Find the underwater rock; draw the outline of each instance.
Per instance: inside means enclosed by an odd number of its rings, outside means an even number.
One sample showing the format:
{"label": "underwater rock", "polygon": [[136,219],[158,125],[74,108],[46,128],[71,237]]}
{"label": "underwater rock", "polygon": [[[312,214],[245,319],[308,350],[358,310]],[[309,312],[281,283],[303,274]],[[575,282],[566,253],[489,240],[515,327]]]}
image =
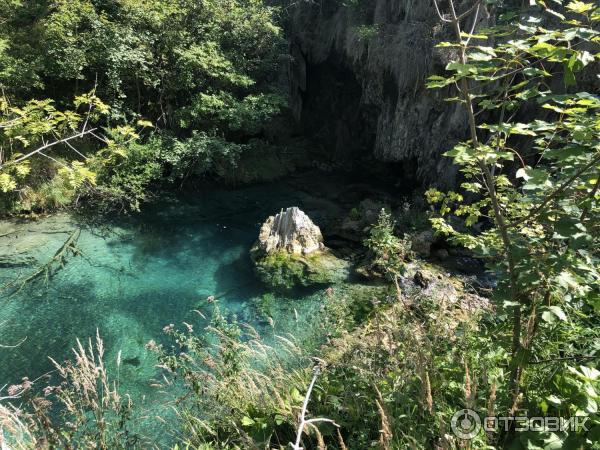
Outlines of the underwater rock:
{"label": "underwater rock", "polygon": [[132,366],[136,367],[140,366],[141,362],[139,357],[137,356],[135,356],[130,358],[126,358],[123,360],[123,364]]}
{"label": "underwater rock", "polygon": [[343,280],[347,277],[349,263],[337,257],[328,249],[324,246],[322,232],[303,211],[296,207],[290,207],[274,216],[270,216],[261,227],[258,240],[251,250],[251,256],[255,264],[256,273],[263,282],[275,289],[290,289],[297,285],[306,286],[331,283]]}

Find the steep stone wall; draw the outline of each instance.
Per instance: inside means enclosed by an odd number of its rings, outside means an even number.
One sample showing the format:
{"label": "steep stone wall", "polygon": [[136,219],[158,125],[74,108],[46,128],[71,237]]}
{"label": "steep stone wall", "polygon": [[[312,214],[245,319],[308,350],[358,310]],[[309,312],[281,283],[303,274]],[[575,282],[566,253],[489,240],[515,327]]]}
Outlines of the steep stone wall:
{"label": "steep stone wall", "polygon": [[290,10],[291,18],[289,28],[291,60],[290,76],[293,110],[306,135],[322,143],[323,151],[329,152],[333,161],[346,161],[372,156],[381,161],[407,163],[417,182],[451,186],[457,173],[448,160],[440,156],[452,143],[466,135],[465,116],[458,104],[443,102],[444,92],[425,90],[425,80],[430,74],[442,71],[450,56],[434,48],[436,43],[450,38],[448,29],[441,27],[431,0],[321,0],[316,2],[300,1]]}

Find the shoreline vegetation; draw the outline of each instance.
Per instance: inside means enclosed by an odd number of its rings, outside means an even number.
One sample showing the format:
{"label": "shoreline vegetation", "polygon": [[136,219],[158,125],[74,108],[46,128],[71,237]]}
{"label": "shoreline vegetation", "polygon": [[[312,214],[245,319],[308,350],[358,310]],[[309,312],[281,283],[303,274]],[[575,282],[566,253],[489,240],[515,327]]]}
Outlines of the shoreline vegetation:
{"label": "shoreline vegetation", "polygon": [[[444,67],[433,67],[424,86],[440,104],[454,104],[461,124],[445,154],[461,174],[453,190],[443,191],[434,186],[405,186],[397,179],[388,193],[378,187],[402,164],[338,176],[335,171],[308,171],[291,185],[278,180],[312,167],[333,168],[313,140],[302,137],[281,78],[290,59],[285,25],[291,8],[323,7],[324,16],[344,8],[347,19],[357,23],[350,36],[368,49],[369,41],[385,36],[367,0],[320,4],[254,0],[106,1],[85,0],[40,2],[0,1],[0,214],[15,221],[0,224],[0,265],[13,279],[1,288],[0,319],[9,302],[52,302],[47,289],[28,299],[22,293],[40,286],[52,286],[63,270],[76,270],[82,258],[99,272],[105,263],[82,251],[78,242],[96,235],[93,250],[117,251],[101,233],[123,232],[119,246],[143,235],[117,230],[120,219],[143,216],[147,208],[207,253],[198,257],[165,235],[164,223],[128,249],[128,266],[111,267],[107,282],[143,273],[153,263],[153,277],[138,284],[169,286],[168,279],[192,261],[204,272],[211,256],[210,292],[197,287],[195,304],[171,324],[168,292],[161,292],[162,335],[152,337],[121,316],[119,325],[135,336],[135,353],[122,353],[100,333],[75,340],[70,359],[51,360],[51,372],[35,379],[0,380],[0,447],[10,449],[332,449],[513,449],[517,450],[600,449],[600,106],[598,69],[600,62],[600,7],[594,2],[565,0],[520,2],[504,0],[432,1],[431,24]],[[218,242],[230,222],[207,215],[214,228],[196,236],[190,231],[199,221],[176,227],[176,207],[158,193],[204,183],[250,186],[263,180],[272,202],[278,190],[290,207],[303,194],[312,217],[296,208],[267,212],[251,257],[244,243],[235,248]],[[264,283],[242,306],[227,302],[228,283],[257,279]],[[158,408],[126,390],[132,373],[162,400]],[[576,428],[522,427],[514,421],[525,416],[527,425],[540,416],[584,424]],[[271,202],[240,193],[237,203],[262,214]],[[508,428],[473,426],[467,417],[510,418]],[[26,338],[0,343],[1,364],[26,344]],[[38,254],[42,233],[57,235],[62,244]],[[255,224],[233,222],[241,244]],[[30,232],[18,221],[45,215]],[[183,201],[177,206],[192,215],[203,211]],[[69,211],[63,224],[53,223],[59,210]],[[226,217],[246,219],[231,206]],[[89,219],[81,222],[70,214],[79,212]],[[164,257],[150,262],[145,252]],[[341,188],[343,177],[357,178]],[[127,304],[138,315],[142,305]],[[172,260],[162,254],[177,250]]]}

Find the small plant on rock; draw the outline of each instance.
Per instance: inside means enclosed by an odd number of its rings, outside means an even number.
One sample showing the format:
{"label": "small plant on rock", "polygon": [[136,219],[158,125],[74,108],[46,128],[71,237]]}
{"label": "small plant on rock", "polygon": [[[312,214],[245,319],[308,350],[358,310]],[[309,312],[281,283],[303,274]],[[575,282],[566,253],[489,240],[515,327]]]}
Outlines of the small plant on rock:
{"label": "small plant on rock", "polygon": [[395,223],[392,218],[391,214],[384,209],[382,209],[379,215],[378,222],[370,229],[369,236],[364,242],[365,246],[369,248],[373,254],[372,266],[394,282],[399,290],[397,279],[401,276],[405,269],[405,263],[410,254],[411,243],[408,235],[400,238],[394,234]]}

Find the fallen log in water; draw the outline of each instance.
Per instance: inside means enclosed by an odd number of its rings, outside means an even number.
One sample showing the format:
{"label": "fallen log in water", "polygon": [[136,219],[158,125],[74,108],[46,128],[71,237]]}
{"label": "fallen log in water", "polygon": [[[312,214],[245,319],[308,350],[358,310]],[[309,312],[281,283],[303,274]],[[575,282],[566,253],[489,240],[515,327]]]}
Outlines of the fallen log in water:
{"label": "fallen log in water", "polygon": [[43,276],[45,282],[48,282],[50,278],[55,272],[58,265],[60,268],[64,267],[65,260],[70,252],[73,256],[81,255],[81,252],[76,245],[81,233],[81,229],[77,229],[72,232],[68,238],[63,244],[48,261],[37,269],[34,273],[30,275],[22,281],[16,280],[12,285],[18,282],[18,283],[18,287],[11,293],[9,297],[12,297],[22,290],[26,285],[35,281]]}

